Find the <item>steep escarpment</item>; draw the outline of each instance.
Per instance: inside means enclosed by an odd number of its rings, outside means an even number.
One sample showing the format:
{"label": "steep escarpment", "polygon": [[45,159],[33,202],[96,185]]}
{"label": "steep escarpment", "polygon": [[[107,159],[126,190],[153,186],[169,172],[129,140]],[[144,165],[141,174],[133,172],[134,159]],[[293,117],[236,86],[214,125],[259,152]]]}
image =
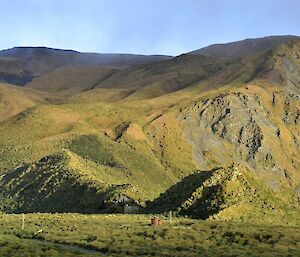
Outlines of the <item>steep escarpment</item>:
{"label": "steep escarpment", "polygon": [[[299,42],[296,40],[279,46],[266,52],[249,56],[242,60],[243,68],[237,73],[232,73],[227,81],[231,87],[210,92],[185,106],[180,108],[177,117],[181,124],[182,134],[174,133],[178,127],[171,120],[172,115],[166,113],[153,122],[151,132],[154,143],[161,147],[158,152],[170,166],[176,169],[175,159],[169,152],[174,152],[178,158],[183,157],[180,163],[192,163],[186,155],[188,148],[181,148],[185,139],[191,146],[191,153],[199,171],[186,176],[149,205],[149,210],[166,212],[170,210],[183,215],[190,215],[197,218],[211,218],[225,220],[231,219],[252,221],[258,219],[280,223],[284,220],[294,220],[299,210],[299,199],[300,163],[298,159],[300,148],[300,132],[299,65]],[[243,77],[248,78],[242,83],[234,83],[236,74],[240,82]],[[162,134],[158,138],[159,130]]]}
{"label": "steep escarpment", "polygon": [[[177,118],[179,124],[175,125],[171,114],[167,113],[157,118],[149,128],[149,132],[152,136],[154,144],[160,146],[156,152],[174,170],[178,169],[183,171],[185,167],[189,167],[191,172],[194,166],[200,170],[184,175],[181,180],[163,193],[148,206],[148,211],[165,212],[172,211],[180,215],[187,215],[195,218],[229,220],[246,220],[250,222],[264,221],[278,223],[295,221],[299,212],[299,173],[300,163],[298,159],[299,152],[300,128],[299,111],[300,105],[299,96],[286,85],[278,86],[265,81],[257,80],[240,87],[209,95],[198,100],[184,108],[179,108]],[[192,160],[188,156],[189,149],[186,142],[192,147],[190,152]],[[192,165],[193,159],[197,165]]]}

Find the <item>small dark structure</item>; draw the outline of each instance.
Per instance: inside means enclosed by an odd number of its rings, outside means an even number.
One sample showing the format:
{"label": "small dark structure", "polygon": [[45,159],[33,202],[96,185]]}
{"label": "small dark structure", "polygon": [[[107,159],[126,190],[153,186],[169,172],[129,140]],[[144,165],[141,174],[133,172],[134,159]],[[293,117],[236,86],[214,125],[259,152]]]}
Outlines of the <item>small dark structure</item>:
{"label": "small dark structure", "polygon": [[155,217],[151,219],[151,225],[154,226],[160,226],[162,223],[161,219],[157,217]]}
{"label": "small dark structure", "polygon": [[124,205],[124,213],[127,214],[138,214],[140,209],[140,206],[138,204],[134,203],[128,203]]}
{"label": "small dark structure", "polygon": [[111,213],[117,213],[132,214],[136,214],[140,213],[140,209],[142,208],[139,201],[136,201],[131,199],[126,196],[122,196],[105,205],[106,209],[106,212]]}

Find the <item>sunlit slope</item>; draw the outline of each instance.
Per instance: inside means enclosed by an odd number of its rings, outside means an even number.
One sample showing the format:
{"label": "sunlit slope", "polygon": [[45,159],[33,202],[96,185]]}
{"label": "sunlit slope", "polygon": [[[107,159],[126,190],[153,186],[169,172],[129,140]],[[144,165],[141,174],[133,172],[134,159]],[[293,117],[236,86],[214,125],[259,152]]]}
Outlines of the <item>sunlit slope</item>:
{"label": "sunlit slope", "polygon": [[[79,151],[79,155],[67,150],[44,157],[36,162],[23,165],[14,170],[8,172],[1,178],[0,185],[2,189],[0,195],[1,209],[10,212],[85,212],[97,213],[110,210],[116,202],[122,203],[125,199],[128,201],[138,201],[141,206],[145,204],[146,197],[153,195],[169,186],[172,180],[163,174],[159,175],[161,168],[152,164],[150,159],[145,156],[139,156],[132,152],[127,152],[127,158],[140,158],[148,168],[147,173],[143,170],[137,168],[140,164],[136,162],[132,161],[135,165],[132,170],[130,160],[124,161],[116,149],[109,149],[110,145],[105,145],[111,152],[107,151],[102,157],[103,150],[100,145],[92,152],[84,148],[78,149],[77,148],[75,139],[70,148],[75,151]],[[156,183],[158,185],[157,189],[150,191],[151,185]],[[165,183],[157,183],[161,180],[165,180]],[[97,138],[91,136],[91,139],[97,140]],[[95,150],[102,151],[98,154]],[[114,156],[112,151],[117,152]],[[81,138],[77,140],[86,140]],[[93,145],[97,144],[96,140]]]}
{"label": "sunlit slope", "polygon": [[222,167],[207,171],[197,172],[186,177],[162,194],[147,207],[149,211],[168,213],[170,210],[175,214],[188,215],[194,218],[202,219],[231,220],[244,221],[258,223],[263,222],[267,223],[286,224],[297,224],[298,215],[299,213],[293,205],[287,204],[285,200],[280,199],[272,190],[255,177],[256,176],[245,167],[239,164],[224,168]]}
{"label": "sunlit slope", "polygon": [[[44,207],[37,205],[40,201],[30,204],[30,196],[24,195],[27,191],[25,189],[30,181],[23,181],[26,177],[18,173],[22,169],[29,177],[35,177],[40,170],[44,172],[45,180],[49,177],[55,176],[56,172],[64,173],[59,166],[55,166],[57,152],[63,155],[66,149],[72,158],[67,158],[67,170],[74,169],[83,174],[93,174],[87,177],[92,184],[94,180],[100,181],[105,187],[114,188],[111,192],[116,192],[115,199],[122,199],[128,197],[143,204],[148,200],[152,200],[178,180],[178,174],[165,166],[156,156],[141,127],[135,120],[144,113],[145,109],[139,110],[129,106],[120,106],[116,107],[104,104],[91,104],[41,105],[29,109],[4,122],[1,127],[1,161],[2,173],[10,174],[11,180],[9,180],[10,188],[3,190],[6,194],[2,199],[10,195],[19,201],[25,201],[23,207],[12,207],[12,211],[20,211],[28,205],[27,211],[55,211],[56,206],[51,209],[45,209],[45,206],[49,206],[49,201]],[[81,207],[67,205],[56,209],[59,211],[82,211]],[[99,199],[100,207],[91,210],[98,212],[106,208],[103,202],[108,200],[107,196]],[[29,195],[38,194],[41,183],[33,187],[36,191],[30,191]],[[21,183],[20,191],[16,196],[12,189]],[[51,160],[51,165],[39,160],[45,158]],[[3,176],[2,187],[8,183]],[[35,170],[36,165],[41,168]],[[16,165],[21,168],[15,169]],[[33,167],[28,170],[28,166]],[[64,185],[68,188],[69,184]]]}
{"label": "sunlit slope", "polygon": [[0,122],[21,112],[36,105],[37,104],[44,102],[45,100],[42,96],[35,92],[28,90],[21,90],[17,87],[13,86],[14,85],[2,84],[0,82]]}
{"label": "sunlit slope", "polygon": [[[8,171],[18,164],[22,167],[22,162],[30,163],[46,156],[50,158],[55,153],[67,148],[72,157],[67,165],[76,167],[82,174],[89,174],[90,184],[97,180],[107,187],[126,184],[133,190],[131,195],[125,190],[120,192],[119,196],[131,196],[134,200],[159,199],[159,194],[198,170],[207,171],[217,168],[221,168],[218,174],[225,179],[217,179],[221,191],[217,195],[212,192],[205,196],[209,203],[218,203],[220,197],[225,198],[221,209],[214,209],[207,217],[217,217],[221,219],[240,219],[240,208],[246,208],[242,216],[248,219],[251,211],[256,207],[258,218],[263,212],[261,208],[276,208],[281,213],[285,213],[283,202],[288,210],[297,204],[297,192],[299,177],[299,164],[296,157],[299,150],[298,125],[291,117],[295,117],[293,113],[298,107],[299,102],[295,101],[275,86],[258,82],[256,84],[249,84],[244,88],[234,88],[223,93],[211,92],[209,99],[200,99],[192,105],[187,99],[177,106],[171,107],[158,104],[164,99],[129,103],[102,104],[88,103],[38,106],[9,119],[1,125],[1,145],[7,147],[2,152],[1,161]],[[241,182],[231,182],[231,165],[242,165],[242,175],[260,182],[251,183],[250,190]],[[177,194],[173,194],[170,209],[175,211],[191,197],[193,191],[177,206],[176,201]],[[251,191],[263,185],[267,191],[257,191],[257,200],[253,206],[250,201],[253,197]],[[194,208],[202,213],[196,214],[190,209],[181,212],[203,218],[203,204],[201,208]],[[179,187],[177,191],[181,198],[185,193],[185,187]],[[236,195],[228,193],[237,188],[242,191]],[[277,92],[274,105],[272,91]],[[268,199],[269,195],[276,195],[275,200]],[[290,107],[283,107],[288,98]],[[162,210],[169,205],[161,203]],[[14,189],[15,178],[10,182]],[[267,215],[272,215],[273,211],[266,211]],[[106,197],[101,198],[100,202],[105,202]],[[244,103],[249,114],[245,113]],[[31,210],[44,210],[37,207]],[[72,210],[67,206],[64,211]],[[208,184],[208,189],[215,184]],[[195,176],[195,181],[190,183],[198,183]],[[43,170],[47,171],[47,165]],[[16,174],[15,170],[10,174]],[[260,205],[261,200],[264,204]]]}

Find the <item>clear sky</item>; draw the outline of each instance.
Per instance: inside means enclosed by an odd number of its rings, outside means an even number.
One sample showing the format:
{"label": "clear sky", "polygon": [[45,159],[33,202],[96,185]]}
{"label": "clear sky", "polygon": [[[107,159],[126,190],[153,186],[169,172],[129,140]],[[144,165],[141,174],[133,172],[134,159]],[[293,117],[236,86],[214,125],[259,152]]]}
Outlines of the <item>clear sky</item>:
{"label": "clear sky", "polygon": [[295,0],[0,0],[1,7],[0,38],[0,49],[5,49],[17,46],[43,46],[92,52],[114,52],[152,54],[166,54],[175,55],[197,49],[215,43],[220,43],[270,35],[300,35],[300,0]]}

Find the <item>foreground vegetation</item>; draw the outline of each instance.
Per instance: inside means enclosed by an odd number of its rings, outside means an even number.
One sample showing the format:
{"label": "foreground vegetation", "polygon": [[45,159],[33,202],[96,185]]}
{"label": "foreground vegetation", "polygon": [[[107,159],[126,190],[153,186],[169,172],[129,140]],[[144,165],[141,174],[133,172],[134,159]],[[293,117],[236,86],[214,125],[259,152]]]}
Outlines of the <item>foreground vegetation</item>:
{"label": "foreground vegetation", "polygon": [[163,224],[158,227],[149,226],[151,215],[90,215],[68,214],[24,214],[24,227],[22,231],[22,223],[23,215],[8,215],[2,214],[0,218],[0,256],[95,256],[99,255],[108,256],[228,256],[300,256],[300,227],[270,226],[241,223],[193,220],[184,218],[174,218],[170,220],[162,216]]}

